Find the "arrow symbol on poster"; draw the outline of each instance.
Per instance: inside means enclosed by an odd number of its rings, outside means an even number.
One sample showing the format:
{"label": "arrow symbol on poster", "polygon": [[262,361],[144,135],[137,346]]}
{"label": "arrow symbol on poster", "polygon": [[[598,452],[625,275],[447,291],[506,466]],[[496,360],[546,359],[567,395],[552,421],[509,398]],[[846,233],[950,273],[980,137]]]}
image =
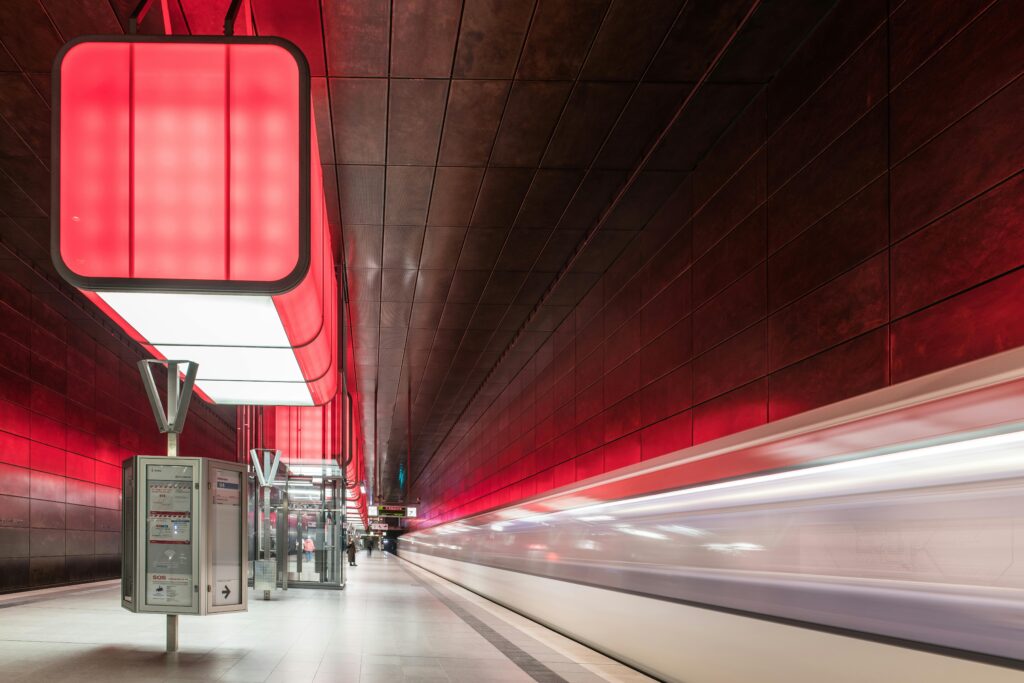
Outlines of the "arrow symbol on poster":
{"label": "arrow symbol on poster", "polygon": [[228,586],[226,585],[225,584],[222,594],[225,599],[229,596],[231,592]]}

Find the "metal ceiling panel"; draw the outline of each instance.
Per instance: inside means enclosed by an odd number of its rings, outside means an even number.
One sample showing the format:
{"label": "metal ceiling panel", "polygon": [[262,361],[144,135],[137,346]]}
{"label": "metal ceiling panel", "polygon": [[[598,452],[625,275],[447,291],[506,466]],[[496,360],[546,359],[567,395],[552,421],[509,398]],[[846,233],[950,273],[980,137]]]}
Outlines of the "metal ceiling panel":
{"label": "metal ceiling panel", "polygon": [[518,304],[513,304],[508,307],[504,316],[499,324],[499,330],[506,331],[516,331],[522,326],[533,307],[532,305]]}
{"label": "metal ceiling panel", "polygon": [[491,161],[494,165],[503,166],[537,167],[571,89],[571,82],[545,81],[515,81],[495,140]]}
{"label": "metal ceiling panel", "polygon": [[520,288],[527,278],[528,272],[504,271],[496,271],[488,282],[480,297],[481,304],[500,304],[507,305],[511,304]]}
{"label": "metal ceiling panel", "polygon": [[581,78],[588,80],[635,81],[640,78],[674,21],[685,0],[614,0],[590,51],[588,58],[582,69]]}
{"label": "metal ceiling panel", "polygon": [[771,79],[802,41],[835,3],[829,2],[808,2],[804,0],[778,0],[774,2],[761,3],[754,14],[737,36],[730,49],[723,57],[711,77],[714,82],[766,82]]}
{"label": "metal ceiling panel", "polygon": [[408,352],[421,352],[428,351],[433,343],[433,333],[431,329],[430,331],[414,328],[410,328],[407,346]]}
{"label": "metal ceiling panel", "polygon": [[438,163],[444,166],[483,166],[487,164],[508,94],[511,82],[500,80],[453,80],[451,84]]}
{"label": "metal ceiling panel", "polygon": [[[554,272],[543,272],[536,269],[529,273],[523,283],[520,290],[513,301],[513,305],[517,305],[531,306],[540,300],[541,296],[554,280]],[[554,236],[562,233],[556,233]]]}
{"label": "metal ceiling panel", "polygon": [[[417,275],[417,270],[391,269],[384,269],[382,276],[382,285],[381,300],[385,302],[408,302],[411,310]],[[402,324],[407,326],[408,311]]]}
{"label": "metal ceiling panel", "polygon": [[586,168],[591,163],[611,128],[615,123],[634,88],[633,84],[620,83],[580,82],[572,93],[545,153],[541,165],[545,167],[566,168]]}
{"label": "metal ceiling panel", "polygon": [[425,224],[431,191],[434,170],[434,166],[389,166],[387,170],[384,221],[384,225],[421,225]]}
{"label": "metal ceiling panel", "polygon": [[328,81],[326,78],[311,78],[311,92],[314,116],[314,123],[317,134],[317,139],[321,164],[335,164],[335,148]]}
{"label": "metal ceiling panel", "polygon": [[465,330],[472,318],[475,308],[475,303],[454,303],[450,302],[444,305],[444,311],[437,328],[444,330]]}
{"label": "metal ceiling panel", "polygon": [[357,225],[345,223],[343,229],[345,240],[345,263],[347,268],[381,268],[382,230],[381,225]]}
{"label": "metal ceiling panel", "polygon": [[389,50],[391,2],[386,0],[347,0],[343,2],[331,2],[323,11],[324,34],[326,43],[327,67],[330,76],[347,77],[387,76]]}
{"label": "metal ceiling panel", "polygon": [[61,36],[74,36],[90,34],[119,34],[123,30],[111,5],[107,0],[42,0],[41,4]]}
{"label": "metal ceiling panel", "polygon": [[390,86],[389,108],[387,118],[387,164],[392,165],[412,165],[433,166],[437,159],[439,141],[447,96],[448,80],[425,80],[391,79]]}
{"label": "metal ceiling panel", "polygon": [[593,226],[601,214],[609,205],[626,180],[625,171],[607,170],[591,170],[584,179],[579,190],[565,211],[557,227],[559,229],[584,230]]}
{"label": "metal ceiling panel", "polygon": [[17,72],[0,73],[0,114],[13,130],[18,133],[34,155],[41,159],[49,160],[50,156],[50,120],[49,109],[45,101],[25,74]]}
{"label": "metal ceiling panel", "polygon": [[408,326],[412,304],[407,301],[393,301],[387,300],[381,302],[381,328],[409,327]]}
{"label": "metal ceiling panel", "polygon": [[[407,328],[382,327],[381,332],[380,349],[385,350],[404,351],[407,338]],[[399,359],[399,363],[388,363],[389,366],[397,366],[400,368],[401,357],[400,353],[381,354],[389,360]],[[400,373],[400,370],[395,371]]]}
{"label": "metal ceiling panel", "polygon": [[386,226],[383,231],[384,237],[383,264],[385,268],[394,268],[415,270],[419,266],[421,249],[424,238],[424,228],[420,226]]}
{"label": "metal ceiling panel", "polygon": [[324,164],[321,168],[324,190],[324,197],[329,228],[334,262],[341,263],[343,244],[339,189],[337,179],[336,166]]}
{"label": "metal ceiling panel", "polygon": [[377,332],[380,322],[380,307],[376,306],[368,305],[362,302],[354,302],[358,305],[352,305],[353,333],[361,340],[375,340],[371,343],[376,344]]}
{"label": "metal ceiling panel", "polygon": [[462,0],[404,0],[394,4],[391,50],[391,76],[399,78],[449,78],[451,73],[457,30],[462,9]]}
{"label": "metal ceiling panel", "polygon": [[421,259],[419,267],[426,269],[442,269],[451,268],[459,259],[459,255],[467,230],[463,227],[449,227],[431,226],[426,228]]}
{"label": "metal ceiling panel", "polygon": [[610,0],[575,0],[571,3],[557,0],[539,0],[526,42],[517,74],[518,79],[556,80],[571,80],[576,78],[608,7]]}
{"label": "metal ceiling panel", "polygon": [[664,45],[656,57],[647,76],[653,81],[696,82],[711,63],[715,55],[736,28],[741,24],[741,20],[753,4],[750,0],[690,0],[672,28]]}
{"label": "metal ceiling panel", "polygon": [[483,175],[483,168],[439,166],[436,170],[427,222],[430,226],[468,226]]}
{"label": "metal ceiling panel", "polygon": [[535,170],[528,168],[489,167],[486,171],[471,221],[470,225],[475,228],[506,228],[512,225],[528,189]]}
{"label": "metal ceiling panel", "polygon": [[419,270],[415,296],[415,302],[444,302],[453,276],[454,270]]}
{"label": "metal ceiling panel", "polygon": [[462,25],[459,35],[453,72],[454,78],[477,79],[510,79],[514,74],[518,58],[533,11],[535,0],[468,0],[463,11]]}
{"label": "metal ceiling panel", "polygon": [[482,304],[477,306],[469,326],[469,330],[483,330],[492,331],[496,329],[507,307],[500,305],[486,305]]}
{"label": "metal ceiling panel", "polygon": [[410,320],[410,328],[432,330],[436,329],[443,313],[445,305],[444,302],[430,302],[416,301],[413,305]]}
{"label": "metal ceiling panel", "polygon": [[374,225],[383,223],[384,175],[384,166],[338,165],[337,170],[342,219],[344,224]]}
{"label": "metal ceiling panel", "polygon": [[593,237],[572,266],[577,272],[584,273],[599,274],[604,272],[625,246],[635,235],[635,231],[599,230]]}
{"label": "metal ceiling panel", "polygon": [[379,302],[381,293],[381,269],[354,269],[349,273],[348,282],[350,300],[360,302]]}
{"label": "metal ceiling panel", "polygon": [[28,72],[48,73],[52,67],[54,57],[63,42],[40,4],[35,0],[4,0],[0,5],[0,40],[21,69]]}
{"label": "metal ceiling panel", "polygon": [[580,170],[552,169],[539,169],[534,177],[514,224],[514,228],[536,228],[553,227],[558,221],[584,176],[584,172]]}
{"label": "metal ceiling panel", "polygon": [[609,213],[604,222],[603,229],[640,231],[644,227],[669,196],[673,193],[685,177],[683,173],[647,171],[641,173]]}
{"label": "metal ceiling panel", "polygon": [[434,347],[440,351],[449,351],[453,352],[458,348],[465,330],[443,330],[439,329],[435,337]]}
{"label": "metal ceiling panel", "polygon": [[461,269],[473,270],[472,269],[484,270],[492,268],[496,261],[501,249],[508,231],[504,229],[489,229],[471,228],[467,233],[457,267]]}
{"label": "metal ceiling panel", "polygon": [[693,96],[691,103],[674,123],[651,157],[648,167],[653,170],[692,170],[711,148],[714,143],[752,99],[763,87],[759,84],[730,84],[708,83]]}
{"label": "metal ceiling panel", "polygon": [[338,163],[347,164],[383,164],[385,160],[388,79],[360,78],[330,78],[329,85],[335,144],[335,156]]}
{"label": "metal ceiling panel", "polygon": [[529,271],[544,245],[548,236],[552,231],[548,229],[516,229],[505,243],[494,269],[500,271]]}
{"label": "metal ceiling panel", "polygon": [[620,119],[613,129],[608,140],[597,159],[596,166],[603,169],[633,169],[640,161],[642,156],[653,144],[658,135],[665,127],[692,88],[692,83],[643,83],[625,108]]}
{"label": "metal ceiling panel", "polygon": [[451,303],[460,303],[473,304],[479,301],[483,289],[487,282],[489,275],[489,271],[465,270],[456,270],[448,294],[447,301]]}
{"label": "metal ceiling panel", "polygon": [[0,205],[7,216],[17,220],[15,222],[21,223],[18,219],[25,218],[42,217],[46,215],[43,209],[32,200],[6,173],[0,172]]}

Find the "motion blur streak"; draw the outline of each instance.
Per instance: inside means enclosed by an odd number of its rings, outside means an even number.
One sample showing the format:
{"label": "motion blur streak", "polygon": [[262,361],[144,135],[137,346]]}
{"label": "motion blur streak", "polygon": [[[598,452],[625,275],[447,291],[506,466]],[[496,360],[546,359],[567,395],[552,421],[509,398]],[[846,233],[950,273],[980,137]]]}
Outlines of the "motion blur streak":
{"label": "motion blur streak", "polygon": [[[1024,425],[963,434],[943,443],[919,442],[880,454],[861,454],[836,462],[502,521],[498,524],[476,524],[472,518],[402,537],[399,548],[406,558],[546,622],[659,677],[682,680],[827,680],[1019,680],[1014,661],[1024,659],[1024,473]],[[703,625],[732,621],[732,653],[719,652],[723,659],[780,658],[778,672],[744,679],[732,663],[719,663],[734,679],[717,672],[697,675],[709,650],[697,652],[697,642],[710,637]],[[581,593],[575,627],[558,623],[563,618],[536,603],[544,590],[536,581],[561,584],[560,597]],[[849,655],[851,679],[835,672],[820,651],[807,655],[818,663],[802,661],[800,649],[823,639],[822,647],[839,648],[834,665]],[[698,631],[689,644],[652,648],[635,640],[659,641],[659,632],[680,630],[682,618]],[[898,668],[880,652],[896,651],[908,672],[885,671],[883,679],[868,676],[863,657],[881,657]],[[756,639],[777,637],[779,629],[793,633],[795,651],[776,650],[768,656]],[[617,623],[601,630],[587,625],[611,616]],[[671,623],[654,621],[657,614],[671,615]],[[627,612],[608,613],[613,604]]]}

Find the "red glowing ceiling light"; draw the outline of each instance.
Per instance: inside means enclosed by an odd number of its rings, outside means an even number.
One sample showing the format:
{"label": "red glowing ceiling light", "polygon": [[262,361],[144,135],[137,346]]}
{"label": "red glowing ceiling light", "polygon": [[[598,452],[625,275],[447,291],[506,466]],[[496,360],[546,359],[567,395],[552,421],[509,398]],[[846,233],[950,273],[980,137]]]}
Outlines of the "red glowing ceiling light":
{"label": "red glowing ceiling light", "polygon": [[308,65],[297,47],[279,38],[130,36],[76,39],[59,51],[54,68],[53,258],[58,271],[157,357],[187,358],[199,363],[198,391],[217,403],[312,405],[329,401],[337,387],[337,291],[310,100]]}

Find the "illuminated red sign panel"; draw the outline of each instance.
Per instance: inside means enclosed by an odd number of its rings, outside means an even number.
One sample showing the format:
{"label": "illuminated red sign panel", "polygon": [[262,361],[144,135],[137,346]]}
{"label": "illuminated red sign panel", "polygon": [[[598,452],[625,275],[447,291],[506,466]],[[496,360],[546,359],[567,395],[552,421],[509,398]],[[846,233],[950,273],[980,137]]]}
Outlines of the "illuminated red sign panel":
{"label": "illuminated red sign panel", "polygon": [[276,38],[166,37],[125,36],[74,40],[59,53],[55,64],[53,258],[59,271],[157,357],[192,359],[200,364],[197,388],[205,398],[218,403],[312,405],[329,401],[337,387],[337,287],[324,202],[320,163],[311,116],[308,65],[298,48]]}

